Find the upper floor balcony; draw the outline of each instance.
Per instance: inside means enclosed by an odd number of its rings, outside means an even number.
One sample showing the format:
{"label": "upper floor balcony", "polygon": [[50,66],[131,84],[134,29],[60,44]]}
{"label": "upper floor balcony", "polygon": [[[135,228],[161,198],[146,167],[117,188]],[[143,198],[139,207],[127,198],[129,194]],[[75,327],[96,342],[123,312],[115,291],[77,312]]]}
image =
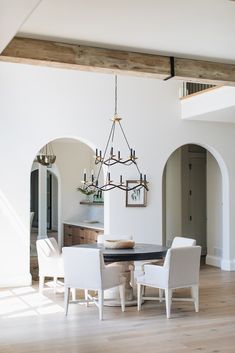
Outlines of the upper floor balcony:
{"label": "upper floor balcony", "polygon": [[211,121],[216,122],[224,122],[235,123],[235,87],[225,86],[216,86],[193,83],[184,83],[182,87],[181,100],[181,118],[187,120]]}

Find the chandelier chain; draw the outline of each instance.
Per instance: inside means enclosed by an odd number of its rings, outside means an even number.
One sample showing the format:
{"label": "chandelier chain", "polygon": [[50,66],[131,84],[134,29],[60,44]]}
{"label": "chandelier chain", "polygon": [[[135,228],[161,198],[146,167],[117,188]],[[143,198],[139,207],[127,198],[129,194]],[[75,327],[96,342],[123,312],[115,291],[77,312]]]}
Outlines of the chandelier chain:
{"label": "chandelier chain", "polygon": [[115,75],[115,115],[117,115],[117,75]]}

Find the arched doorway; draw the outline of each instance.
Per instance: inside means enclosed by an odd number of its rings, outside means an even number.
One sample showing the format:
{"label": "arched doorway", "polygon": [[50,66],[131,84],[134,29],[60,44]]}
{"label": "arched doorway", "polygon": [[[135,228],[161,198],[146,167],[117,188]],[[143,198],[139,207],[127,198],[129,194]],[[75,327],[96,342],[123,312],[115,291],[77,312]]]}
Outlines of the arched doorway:
{"label": "arched doorway", "polygon": [[[85,196],[77,191],[81,184],[81,180],[83,179],[84,169],[86,169],[88,175],[94,168],[94,174],[96,171],[93,166],[94,162],[94,152],[92,148],[85,143],[76,139],[68,138],[61,138],[52,141],[54,153],[56,156],[56,161],[49,168],[41,165],[36,161],[34,161],[31,173],[38,183],[37,187],[31,182],[31,211],[35,211],[38,206],[38,212],[35,212],[33,226],[37,226],[37,237],[35,237],[35,244],[37,238],[41,238],[49,236],[55,236],[60,246],[63,246],[64,240],[63,233],[65,224],[69,222],[75,223],[84,220],[93,222],[97,221],[104,224],[104,207],[92,207],[92,205],[82,202]],[[38,193],[37,201],[32,201],[32,196]],[[34,205],[34,209],[32,209],[32,205]],[[34,255],[37,255],[35,250]]]}
{"label": "arched doorway", "polygon": [[202,246],[202,253],[206,258],[206,263],[220,267],[222,266],[226,234],[225,218],[226,206],[223,208],[223,201],[226,197],[226,188],[224,187],[226,182],[223,178],[222,170],[217,160],[210,151],[203,146],[194,144],[187,144],[176,149],[171,155],[166,163],[163,175],[163,242],[170,246],[173,238],[177,235],[192,237],[196,239],[198,244]]}

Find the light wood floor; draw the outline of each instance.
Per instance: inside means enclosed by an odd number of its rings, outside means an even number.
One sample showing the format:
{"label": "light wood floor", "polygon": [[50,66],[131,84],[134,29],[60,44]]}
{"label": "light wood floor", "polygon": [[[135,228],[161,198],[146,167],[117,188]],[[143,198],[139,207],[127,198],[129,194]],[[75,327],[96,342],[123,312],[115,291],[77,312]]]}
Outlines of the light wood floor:
{"label": "light wood floor", "polygon": [[[99,322],[98,317],[98,310],[94,307],[87,307],[71,303],[67,319],[63,313],[63,293],[53,294],[50,288],[43,299],[39,297],[35,287],[0,290],[0,353],[112,353],[187,353],[194,352],[219,353],[235,353],[235,272],[225,272],[209,266],[203,266],[200,278],[200,312],[195,314],[192,303],[174,302],[172,308],[172,319],[166,320],[164,303],[148,302],[143,305],[143,310],[138,313],[135,307],[127,307],[125,313],[121,313],[120,308],[104,307],[104,322]],[[181,295],[178,291],[175,295]]]}

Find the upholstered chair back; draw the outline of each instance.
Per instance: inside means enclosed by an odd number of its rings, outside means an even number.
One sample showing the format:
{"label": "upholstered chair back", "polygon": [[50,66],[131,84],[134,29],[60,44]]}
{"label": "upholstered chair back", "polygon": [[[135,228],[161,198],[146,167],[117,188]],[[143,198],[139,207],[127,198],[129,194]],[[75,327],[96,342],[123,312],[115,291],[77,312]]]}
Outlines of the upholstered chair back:
{"label": "upholstered chair back", "polygon": [[57,241],[53,238],[47,238],[43,239],[37,240],[36,244],[38,257],[39,269],[39,275],[44,276],[63,276],[63,261]]}
{"label": "upholstered chair back", "polygon": [[200,259],[201,253],[201,246],[190,246],[188,247],[184,247],[172,248],[168,250],[167,254],[165,259],[164,266],[168,271],[168,288],[172,288],[183,287],[187,285],[191,285],[198,284],[199,280]]}
{"label": "upholstered chair back", "polygon": [[174,248],[178,247],[191,246],[195,246],[196,244],[196,240],[191,238],[181,237],[175,237],[173,240],[171,247]]}
{"label": "upholstered chair back", "polygon": [[93,290],[102,289],[102,271],[105,267],[102,253],[99,249],[95,249],[72,247],[64,247],[62,250],[64,262],[65,280],[65,284],[67,287],[86,288]]}

